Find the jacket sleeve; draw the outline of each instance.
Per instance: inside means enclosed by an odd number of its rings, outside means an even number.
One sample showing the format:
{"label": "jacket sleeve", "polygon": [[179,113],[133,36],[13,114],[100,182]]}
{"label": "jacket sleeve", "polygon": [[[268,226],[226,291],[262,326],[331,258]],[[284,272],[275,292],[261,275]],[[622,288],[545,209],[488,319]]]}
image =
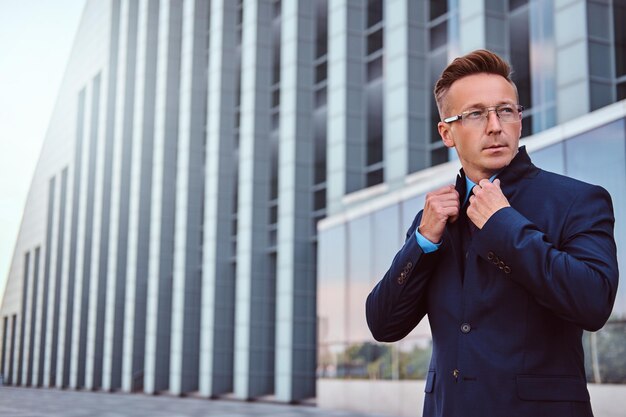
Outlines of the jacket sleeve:
{"label": "jacket sleeve", "polygon": [[512,207],[507,207],[496,212],[487,222],[474,240],[479,256],[504,270],[503,279],[510,279],[522,286],[542,305],[560,317],[590,331],[598,330],[605,324],[611,313],[618,285],[618,273],[616,247],[613,235],[614,219],[611,198],[603,188],[593,186],[589,192],[580,193],[563,215],[565,219],[562,225],[562,231],[558,242],[551,242],[541,230]]}
{"label": "jacket sleeve", "polygon": [[376,340],[384,342],[391,342],[399,340],[406,336],[421,320],[427,312],[426,293],[428,280],[436,264],[440,250],[425,254],[417,242],[415,232],[421,217],[420,211],[407,233],[405,243],[395,256],[389,269],[367,297],[366,304],[366,315],[369,328]]}

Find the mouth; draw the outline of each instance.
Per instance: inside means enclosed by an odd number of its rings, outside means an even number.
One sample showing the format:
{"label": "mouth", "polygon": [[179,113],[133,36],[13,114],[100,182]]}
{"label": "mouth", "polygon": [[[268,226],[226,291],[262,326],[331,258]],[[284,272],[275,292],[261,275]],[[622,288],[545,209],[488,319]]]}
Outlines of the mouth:
{"label": "mouth", "polygon": [[497,150],[502,149],[507,147],[505,145],[495,144],[493,145],[491,145],[483,149],[492,151],[494,150]]}

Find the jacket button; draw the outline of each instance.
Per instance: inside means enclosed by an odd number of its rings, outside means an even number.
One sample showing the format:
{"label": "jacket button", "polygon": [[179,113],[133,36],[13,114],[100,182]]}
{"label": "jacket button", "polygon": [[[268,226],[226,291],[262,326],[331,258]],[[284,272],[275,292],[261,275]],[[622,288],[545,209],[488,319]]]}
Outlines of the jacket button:
{"label": "jacket button", "polygon": [[509,266],[505,266],[503,269],[503,270],[506,274],[510,274],[511,272],[511,268]]}
{"label": "jacket button", "polygon": [[471,325],[468,323],[463,323],[461,326],[461,331],[466,334],[470,332],[471,330]]}
{"label": "jacket button", "polygon": [[495,256],[494,252],[493,251],[489,251],[487,255],[487,259],[490,260],[492,260]]}
{"label": "jacket button", "polygon": [[412,268],[413,265],[412,262],[408,262],[406,266],[407,268],[408,269]]}

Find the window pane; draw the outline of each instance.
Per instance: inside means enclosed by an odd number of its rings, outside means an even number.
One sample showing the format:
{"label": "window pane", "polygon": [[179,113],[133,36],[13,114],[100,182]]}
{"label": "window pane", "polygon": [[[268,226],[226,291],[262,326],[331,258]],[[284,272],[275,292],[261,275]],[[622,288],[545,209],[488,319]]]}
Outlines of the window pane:
{"label": "window pane", "polygon": [[324,56],[327,52],[328,36],[327,37],[328,6],[327,0],[317,0],[317,6],[316,27],[317,31],[316,40],[316,57]]}
{"label": "window pane", "polygon": [[444,14],[448,11],[448,1],[446,0],[430,0],[430,20],[432,20]]}
{"label": "window pane", "polygon": [[431,151],[431,165],[436,165],[441,164],[448,161],[448,157],[449,153],[448,148],[444,147],[440,147]]}
{"label": "window pane", "polygon": [[405,234],[404,226],[400,227],[399,206],[395,205],[378,211],[374,213],[372,258],[373,258],[372,274],[374,283],[378,282],[388,269],[395,255],[403,243]]}
{"label": "window pane", "polygon": [[509,0],[509,10],[512,11],[528,3],[528,0]]}
{"label": "window pane", "polygon": [[618,102],[620,100],[626,99],[626,81],[617,85],[617,98]]}
{"label": "window pane", "polygon": [[621,76],[626,75],[626,25],[623,23],[626,22],[626,0],[613,0],[613,8],[614,24],[613,26],[615,31],[614,35],[615,49],[616,76]]}
{"label": "window pane", "polygon": [[383,20],[383,0],[368,0],[368,12],[367,10],[368,28]]}
{"label": "window pane", "polygon": [[367,63],[367,81],[372,81],[382,77],[383,73],[383,59],[381,55],[375,59]]}
{"label": "window pane", "polygon": [[531,98],[531,90],[529,48],[529,14],[528,7],[510,16],[509,35],[511,40],[510,47],[511,64],[513,68],[513,72],[512,77],[517,87],[519,95],[519,102],[525,106],[530,108],[533,104]]}
{"label": "window pane", "polygon": [[341,225],[318,232],[318,292],[317,296],[318,302],[318,340],[319,344],[340,343],[345,342],[346,338],[345,317],[346,317],[345,300],[347,286],[346,265],[345,225]]}
{"label": "window pane", "polygon": [[371,233],[371,225],[372,217],[368,215],[355,219],[348,224],[348,253],[349,259],[348,266],[349,270],[348,277],[348,321],[349,325],[348,332],[348,341],[352,343],[373,340],[366,322],[364,306],[367,296],[373,287],[372,282],[380,277],[373,276],[372,261],[372,247],[373,237]]}
{"label": "window pane", "polygon": [[371,54],[383,48],[383,30],[382,28],[370,34],[367,38],[367,55]]}
{"label": "window pane", "polygon": [[430,50],[433,50],[446,44],[447,40],[447,21],[443,21],[443,22],[431,28],[430,33]]}
{"label": "window pane", "polygon": [[367,96],[367,165],[371,165],[382,161],[383,157],[383,97],[382,82],[378,82],[367,85]]}
{"label": "window pane", "polygon": [[367,181],[366,185],[367,187],[379,184],[383,182],[384,180],[383,173],[383,169],[381,168],[368,173],[367,172],[366,181]]}
{"label": "window pane", "polygon": [[[617,254],[620,261],[626,259],[626,135],[625,119],[622,119],[580,135],[566,142],[566,174],[584,181],[603,186],[610,194],[613,201],[615,221],[614,234],[617,246]],[[620,285],[612,313],[617,317],[626,315],[626,290]]]}
{"label": "window pane", "polygon": [[318,83],[325,80],[327,77],[327,61],[324,61],[319,64],[316,67],[315,73],[316,77],[315,78],[315,82]]}

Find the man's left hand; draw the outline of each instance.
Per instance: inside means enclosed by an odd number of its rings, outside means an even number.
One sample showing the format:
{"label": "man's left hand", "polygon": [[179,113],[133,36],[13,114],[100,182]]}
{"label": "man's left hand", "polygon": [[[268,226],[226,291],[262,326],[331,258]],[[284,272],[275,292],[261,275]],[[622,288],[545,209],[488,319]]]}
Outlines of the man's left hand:
{"label": "man's left hand", "polygon": [[469,205],[467,209],[467,216],[480,230],[491,216],[497,211],[505,207],[510,207],[509,202],[502,192],[499,179],[495,179],[493,183],[486,179],[482,179],[473,189],[473,194],[469,199]]}

